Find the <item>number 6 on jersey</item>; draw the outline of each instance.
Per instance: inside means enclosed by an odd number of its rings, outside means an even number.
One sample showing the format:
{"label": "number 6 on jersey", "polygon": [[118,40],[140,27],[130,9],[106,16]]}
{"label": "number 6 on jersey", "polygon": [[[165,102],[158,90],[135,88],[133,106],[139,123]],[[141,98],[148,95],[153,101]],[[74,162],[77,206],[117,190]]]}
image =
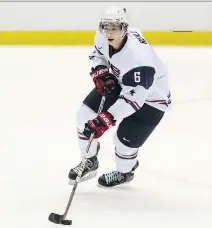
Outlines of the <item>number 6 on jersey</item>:
{"label": "number 6 on jersey", "polygon": [[136,83],[139,83],[141,79],[140,76],[140,72],[134,72],[134,79]]}

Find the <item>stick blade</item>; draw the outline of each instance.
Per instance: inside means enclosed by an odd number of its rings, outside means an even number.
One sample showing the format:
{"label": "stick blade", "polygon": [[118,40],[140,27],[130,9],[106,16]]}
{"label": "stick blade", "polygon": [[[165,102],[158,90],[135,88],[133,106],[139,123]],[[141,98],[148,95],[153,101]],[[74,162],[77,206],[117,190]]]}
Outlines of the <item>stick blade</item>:
{"label": "stick blade", "polygon": [[71,225],[72,225],[72,221],[70,220],[65,220],[63,219],[63,215],[55,214],[56,213],[51,213],[49,216],[49,221],[56,224]]}

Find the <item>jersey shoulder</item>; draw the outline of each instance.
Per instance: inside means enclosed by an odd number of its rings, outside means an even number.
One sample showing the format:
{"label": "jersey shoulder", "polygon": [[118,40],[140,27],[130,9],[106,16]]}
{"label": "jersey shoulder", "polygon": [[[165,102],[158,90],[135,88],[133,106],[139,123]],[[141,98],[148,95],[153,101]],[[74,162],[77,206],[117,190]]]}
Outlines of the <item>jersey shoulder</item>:
{"label": "jersey shoulder", "polygon": [[152,86],[154,80],[155,72],[156,74],[154,56],[148,43],[143,37],[141,31],[135,28],[131,28],[129,31],[128,36],[128,41],[125,55],[124,55],[127,60],[126,63],[123,68],[124,68],[123,72],[122,81],[123,85],[128,86],[135,87],[139,85],[147,89]]}
{"label": "jersey shoulder", "polygon": [[137,28],[129,28],[129,30],[128,34],[131,38],[132,37],[138,41],[136,42],[139,42],[141,44],[147,44],[149,45],[148,41],[144,38],[142,31]]}
{"label": "jersey shoulder", "polygon": [[105,41],[105,39],[102,33],[98,30],[97,29],[94,37],[94,44],[99,46],[103,45],[103,44]]}
{"label": "jersey shoulder", "polygon": [[128,42],[127,46],[128,52],[128,56],[130,56],[133,58],[129,58],[133,65],[136,61],[136,63],[142,65],[153,66],[155,62],[154,60],[155,58],[155,54],[152,49],[152,48],[145,38],[142,36],[142,32],[140,30],[136,29],[130,29],[128,35]]}
{"label": "jersey shoulder", "polygon": [[128,33],[135,34],[139,34],[137,35],[143,36],[141,30],[140,30],[137,28],[132,28],[130,27],[128,31],[130,32]]}

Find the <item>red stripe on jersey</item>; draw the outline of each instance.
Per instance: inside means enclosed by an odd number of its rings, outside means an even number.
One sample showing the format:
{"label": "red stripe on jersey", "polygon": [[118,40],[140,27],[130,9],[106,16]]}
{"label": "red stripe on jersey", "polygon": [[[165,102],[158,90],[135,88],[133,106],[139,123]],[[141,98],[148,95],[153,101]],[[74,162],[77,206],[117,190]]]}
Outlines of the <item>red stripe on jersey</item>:
{"label": "red stripe on jersey", "polygon": [[124,97],[124,98],[129,104],[133,104],[137,109],[140,109],[140,107],[137,102],[135,102]]}
{"label": "red stripe on jersey", "polygon": [[168,102],[165,100],[146,100],[146,102],[150,102],[154,103],[161,102]]}

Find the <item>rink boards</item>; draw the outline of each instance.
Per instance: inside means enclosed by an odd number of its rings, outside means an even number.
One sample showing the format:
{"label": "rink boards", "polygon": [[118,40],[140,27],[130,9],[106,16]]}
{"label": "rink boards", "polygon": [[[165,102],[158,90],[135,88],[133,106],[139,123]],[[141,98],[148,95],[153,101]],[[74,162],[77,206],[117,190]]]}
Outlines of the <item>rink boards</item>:
{"label": "rink boards", "polygon": [[[86,31],[83,30],[79,31],[56,31],[58,30],[50,31],[36,31],[0,31],[0,45],[92,45],[95,32],[90,30]],[[201,46],[212,46],[212,31],[142,31],[144,36],[151,44],[156,45],[178,45]]]}

